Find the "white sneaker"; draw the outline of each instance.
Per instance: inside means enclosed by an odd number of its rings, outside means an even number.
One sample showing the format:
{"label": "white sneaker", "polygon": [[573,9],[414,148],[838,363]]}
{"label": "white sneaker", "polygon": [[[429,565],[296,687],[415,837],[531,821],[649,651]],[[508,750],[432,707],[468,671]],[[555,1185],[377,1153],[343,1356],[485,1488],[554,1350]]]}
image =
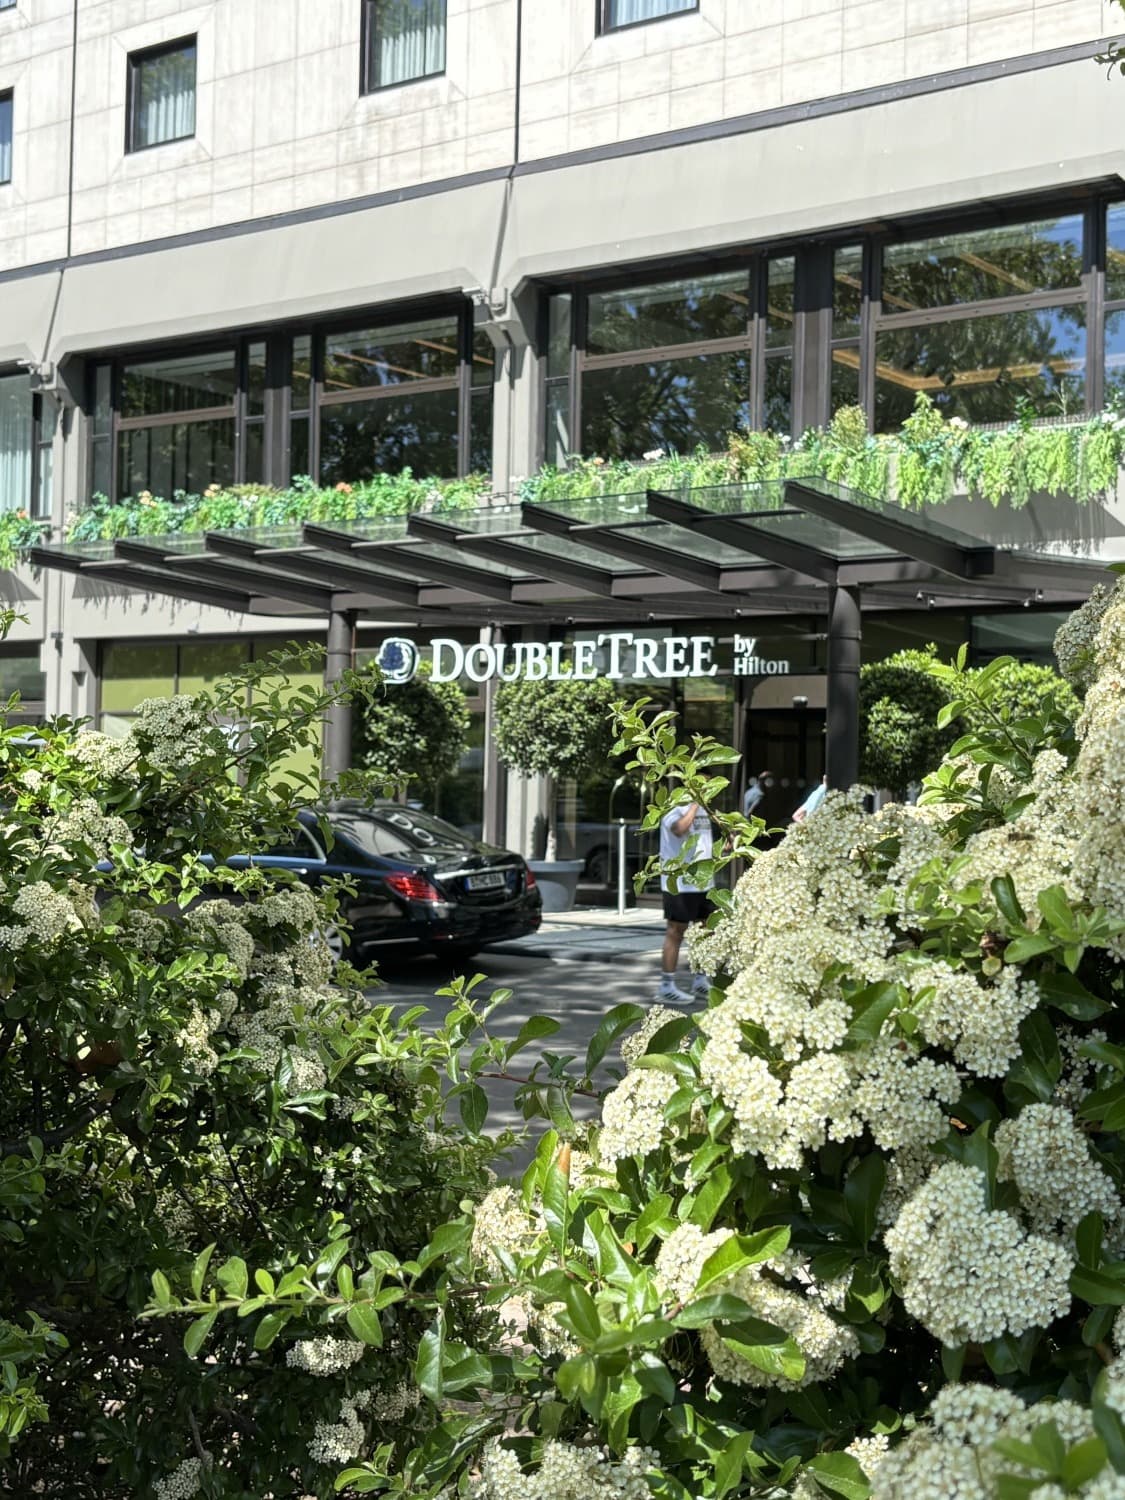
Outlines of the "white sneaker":
{"label": "white sneaker", "polygon": [[658,1003],[673,1005],[691,1005],[697,1002],[695,997],[672,984],[662,983],[658,988],[656,998]]}
{"label": "white sneaker", "polygon": [[709,1004],[711,987],[710,982],[704,979],[697,979],[693,984],[692,992],[694,1000],[700,1004],[705,1005]]}

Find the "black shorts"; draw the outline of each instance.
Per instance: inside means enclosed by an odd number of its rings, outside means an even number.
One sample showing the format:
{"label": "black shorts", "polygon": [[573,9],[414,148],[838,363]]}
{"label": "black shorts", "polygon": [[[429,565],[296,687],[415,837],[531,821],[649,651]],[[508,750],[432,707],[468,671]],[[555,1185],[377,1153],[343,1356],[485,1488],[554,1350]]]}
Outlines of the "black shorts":
{"label": "black shorts", "polygon": [[705,921],[712,910],[712,905],[706,892],[681,892],[675,893],[665,890],[663,894],[663,915],[667,921],[687,925]]}

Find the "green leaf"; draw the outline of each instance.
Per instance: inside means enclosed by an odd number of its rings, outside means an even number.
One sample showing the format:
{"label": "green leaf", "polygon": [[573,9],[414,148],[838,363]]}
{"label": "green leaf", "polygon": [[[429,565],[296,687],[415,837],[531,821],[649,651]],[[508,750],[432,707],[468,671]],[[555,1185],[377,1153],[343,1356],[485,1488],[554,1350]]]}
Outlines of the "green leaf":
{"label": "green leaf", "polygon": [[1004,951],[1004,961],[1009,964],[1023,963],[1032,958],[1055,948],[1056,944],[1053,938],[1043,933],[1037,933],[1017,938],[1007,945]]}
{"label": "green leaf", "polygon": [[629,1003],[616,1005],[606,1014],[588,1045],[585,1061],[585,1073],[587,1077],[591,1076],[604,1057],[615,1040],[625,1031],[643,1019],[646,1013],[645,1008]]}
{"label": "green leaf", "polygon": [[208,1265],[216,1247],[214,1242],[203,1250],[196,1258],[192,1269],[191,1283],[193,1294],[197,1300],[201,1298],[203,1285]]}
{"label": "green leaf", "polygon": [[381,1347],[383,1343],[383,1332],[380,1318],[370,1302],[355,1302],[349,1306],[346,1317],[347,1325],[357,1340],[373,1347]]}
{"label": "green leaf", "polygon": [[854,1041],[872,1041],[878,1037],[886,1020],[902,1002],[903,992],[900,985],[882,981],[866,987],[850,998],[849,1003],[853,1012],[853,1017],[847,1028],[847,1037]]}
{"label": "green leaf", "polygon": [[272,1297],[275,1292],[275,1284],[273,1276],[267,1271],[263,1269],[257,1269],[254,1273],[254,1279],[257,1286],[262,1293],[268,1297]]}
{"label": "green leaf", "polygon": [[715,1486],[714,1495],[719,1500],[738,1488],[744,1475],[746,1457],[752,1446],[754,1436],[752,1432],[740,1432],[730,1439],[715,1460],[714,1473]]}
{"label": "green leaf", "polygon": [[1080,1441],[1066,1453],[1061,1470],[1063,1483],[1068,1492],[1077,1492],[1099,1474],[1108,1462],[1108,1453],[1105,1441],[1096,1436]]}
{"label": "green leaf", "polygon": [[642,1391],[657,1396],[666,1407],[670,1407],[675,1403],[676,1385],[671,1373],[663,1361],[656,1355],[646,1349],[636,1356],[633,1363],[633,1375]]}
{"label": "green leaf", "polygon": [[657,1227],[670,1215],[672,1200],[670,1195],[661,1193],[651,1198],[636,1220],[633,1231],[638,1250],[643,1250],[655,1234]]}
{"label": "green leaf", "polygon": [[1125,1306],[1125,1265],[1116,1266],[1111,1270],[1108,1266],[1097,1270],[1083,1265],[1078,1265],[1072,1270],[1069,1281],[1070,1289],[1073,1295],[1093,1306],[1107,1305],[1119,1307]]}
{"label": "green leaf", "polygon": [[1015,886],[1011,876],[1006,874],[995,878],[991,882],[992,894],[1001,913],[1013,926],[1023,926],[1026,921],[1026,915],[1018,899]]}
{"label": "green leaf", "polygon": [[487,1096],[483,1088],[476,1082],[471,1082],[459,1096],[459,1108],[462,1121],[469,1133],[474,1136],[478,1135],[487,1116],[488,1108]]}
{"label": "green leaf", "polygon": [[542,1188],[543,1212],[549,1239],[556,1250],[561,1254],[564,1248],[569,1219],[569,1181],[556,1162],[552,1160],[546,1170]]}
{"label": "green leaf", "polygon": [[467,1220],[458,1220],[441,1225],[432,1233],[429,1243],[418,1253],[416,1260],[420,1268],[424,1269],[436,1260],[447,1258],[466,1245],[471,1235],[472,1227]]}
{"label": "green leaf", "polygon": [[1037,902],[1040,911],[1052,929],[1065,938],[1072,939],[1077,935],[1070,903],[1062,886],[1056,885],[1038,893]]}
{"label": "green leaf", "polygon": [[845,1452],[821,1453],[809,1460],[805,1470],[812,1473],[819,1487],[829,1495],[838,1496],[843,1500],[866,1500],[870,1493],[870,1485],[858,1460]]}
{"label": "green leaf", "polygon": [[445,1353],[444,1314],[439,1310],[433,1327],[424,1334],[420,1342],[414,1370],[415,1381],[419,1388],[435,1404],[441,1400],[443,1385],[443,1368]]}
{"label": "green leaf", "polygon": [[787,1226],[763,1230],[747,1236],[735,1235],[724,1241],[704,1262],[695,1291],[699,1293],[740,1269],[777,1257],[788,1248],[790,1233]]}
{"label": "green leaf", "polygon": [[528,1018],[521,1027],[516,1037],[505,1049],[505,1061],[510,1062],[515,1055],[532,1042],[549,1036],[560,1030],[561,1022],[546,1015],[538,1014]]}
{"label": "green leaf", "polygon": [[1108,1002],[1094,995],[1073,975],[1065,973],[1050,973],[1035,976],[1042,999],[1072,1019],[1082,1021],[1094,1020],[1112,1008]]}
{"label": "green leaf", "polygon": [[712,1172],[695,1198],[690,1215],[690,1221],[707,1232],[732,1189],[733,1181],[730,1171],[726,1165],[719,1164]]}
{"label": "green leaf", "polygon": [[247,1263],[241,1258],[236,1256],[230,1258],[219,1267],[216,1273],[216,1280],[229,1297],[240,1300],[245,1297],[248,1287]]}
{"label": "green leaf", "polygon": [[154,1271],[151,1280],[154,1299],[158,1306],[165,1308],[173,1305],[173,1299],[169,1282],[164,1274],[159,1271]]}
{"label": "green leaf", "polygon": [[189,1358],[196,1358],[204,1344],[219,1314],[215,1311],[206,1313],[191,1323],[185,1331],[183,1339],[183,1347]]}
{"label": "green leaf", "polygon": [[570,1281],[567,1286],[564,1301],[573,1329],[583,1341],[590,1345],[596,1342],[602,1331],[601,1321],[595,1303],[584,1287],[578,1281]]}
{"label": "green leaf", "polygon": [[269,1348],[289,1320],[290,1314],[284,1310],[278,1310],[265,1315],[258,1324],[254,1334],[253,1347],[259,1351],[263,1351]]}
{"label": "green leaf", "polygon": [[1077,1226],[1075,1240],[1079,1263],[1086,1267],[1097,1268],[1101,1261],[1104,1232],[1104,1225],[1101,1214],[1093,1211],[1084,1216]]}
{"label": "green leaf", "polygon": [[880,1152],[870,1152],[848,1175],[843,1186],[843,1196],[849,1218],[859,1244],[866,1246],[876,1226],[878,1208],[884,1191],[886,1176],[886,1164]]}
{"label": "green leaf", "polygon": [[796,1382],[805,1375],[806,1361],[792,1337],[786,1337],[784,1342],[775,1344],[749,1344],[724,1335],[721,1340],[727,1348],[759,1369],[772,1376]]}

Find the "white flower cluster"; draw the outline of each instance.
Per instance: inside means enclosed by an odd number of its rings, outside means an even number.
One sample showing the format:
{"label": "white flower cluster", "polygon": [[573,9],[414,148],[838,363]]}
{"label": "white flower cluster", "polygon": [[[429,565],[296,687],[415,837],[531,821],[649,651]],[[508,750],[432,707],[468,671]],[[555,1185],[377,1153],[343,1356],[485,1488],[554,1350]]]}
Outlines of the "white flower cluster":
{"label": "white flower cluster", "polygon": [[162,1480],[156,1482],[154,1489],[156,1500],[190,1500],[199,1493],[202,1470],[201,1460],[194,1457],[183,1461],[172,1474]]}
{"label": "white flower cluster", "polygon": [[541,1225],[540,1219],[524,1209],[519,1195],[511,1186],[500,1186],[490,1191],[476,1206],[470,1244],[472,1255],[486,1267],[491,1276],[499,1278],[506,1274],[498,1252],[504,1252],[514,1260],[533,1251]]}
{"label": "white flower cluster", "polygon": [[82,797],[74,800],[65,812],[58,814],[48,828],[50,841],[47,846],[49,852],[67,851],[77,843],[88,845],[98,859],[107,859],[115,845],[131,845],[132,837],[128,826],[120,816],[106,814],[92,797]]}
{"label": "white flower cluster", "polygon": [[[1012,1460],[997,1452],[994,1444],[1003,1439],[1027,1442],[1040,1424],[1051,1420],[1068,1447],[1094,1436],[1091,1413],[1070,1401],[1043,1402],[1029,1407],[1009,1390],[977,1384],[950,1384],[935,1398],[928,1422],[920,1425],[880,1460],[872,1478],[871,1500],[995,1500],[997,1480],[1003,1473],[1020,1472]],[[1125,1480],[1108,1468],[1067,1494],[1089,1500],[1125,1500]],[[1064,1491],[1045,1483],[1034,1488],[1035,1500],[1064,1500]]]}
{"label": "white flower cluster", "polygon": [[223,1017],[217,1010],[204,1011],[198,1006],[194,1006],[180,1032],[179,1039],[183,1050],[185,1063],[198,1075],[203,1078],[209,1077],[218,1065],[218,1055],[212,1043],[212,1034],[223,1024]]}
{"label": "white flower cluster", "polygon": [[45,881],[36,881],[22,887],[17,893],[12,904],[13,914],[19,919],[19,923],[0,927],[0,945],[19,950],[31,941],[44,945],[49,945],[68,932],[79,930],[82,924],[72,901]]}
{"label": "white flower cluster", "polygon": [[532,1474],[524,1474],[515,1454],[495,1438],[485,1448],[481,1462],[480,1476],[471,1492],[472,1500],[650,1500],[651,1490],[644,1476],[647,1469],[659,1466],[658,1454],[644,1447],[629,1447],[619,1462],[612,1461],[599,1447],[580,1447],[554,1440],[545,1443],[539,1468]]}
{"label": "white flower cluster", "polygon": [[238,918],[237,911],[229,902],[213,900],[201,903],[187,912],[184,918],[185,925],[204,943],[211,952],[225,956],[242,979],[248,979],[254,965],[255,943],[252,934]]}
{"label": "white flower cluster", "polygon": [[[1101,619],[1096,648],[1098,676],[1088,691],[1077,731],[1083,742],[1075,764],[1075,778],[1083,816],[1072,872],[1087,901],[1105,907],[1110,916],[1125,924],[1125,580],[1119,583]],[[1113,947],[1119,957],[1125,957],[1125,941],[1119,939]]]}
{"label": "white flower cluster", "polygon": [[346,1399],[341,1402],[337,1421],[333,1423],[321,1421],[316,1423],[313,1436],[306,1447],[314,1462],[325,1464],[344,1464],[360,1456],[366,1440],[365,1428],[359,1414],[365,1403],[364,1396]]}
{"label": "white flower cluster", "polygon": [[387,1423],[398,1423],[412,1410],[420,1404],[421,1394],[418,1388],[404,1381],[392,1389],[376,1394],[371,1404],[371,1411],[374,1419]]}
{"label": "white flower cluster", "polygon": [[314,1375],[325,1376],[337,1374],[350,1368],[363,1357],[366,1347],[362,1342],[326,1336],[302,1340],[291,1345],[286,1354],[286,1363],[289,1367],[302,1370]]}
{"label": "white flower cluster", "polygon": [[[701,1330],[701,1341],[716,1375],[737,1384],[792,1389],[827,1378],[860,1349],[854,1330],[833,1318],[825,1307],[839,1301],[838,1288],[821,1289],[804,1268],[796,1267],[801,1274],[800,1291],[778,1279],[790,1268],[784,1259],[741,1268],[707,1287],[707,1294],[728,1293],[747,1303],[751,1314],[785,1330],[793,1338],[806,1363],[804,1374],[796,1381],[766,1372],[723,1344],[721,1332],[711,1323]],[[694,1297],[704,1264],[710,1256],[735,1234],[733,1230],[719,1230],[706,1234],[694,1224],[683,1224],[673,1231],[659,1251],[656,1262],[657,1283],[663,1295],[684,1303]]]}
{"label": "white flower cluster", "polygon": [[[649,1009],[644,1018],[631,1033],[622,1039],[620,1046],[622,1059],[628,1069],[633,1068],[638,1058],[644,1055],[652,1038],[666,1025],[683,1017],[683,1012],[660,1004],[654,1004]],[[685,1050],[688,1044],[686,1037],[680,1044],[681,1050]]]}
{"label": "white flower cluster", "polygon": [[286,925],[294,926],[303,932],[315,928],[318,915],[316,897],[308,887],[302,885],[275,889],[255,902],[255,915],[271,927]]}
{"label": "white flower cluster", "polygon": [[1095,667],[1095,649],[1102,620],[1114,597],[1113,589],[1105,585],[1097,585],[1084,605],[1066,618],[1055,635],[1054,650],[1061,675],[1080,693],[1085,692],[1093,679]]}
{"label": "white flower cluster", "polygon": [[204,747],[208,725],[189,695],[179,694],[164,698],[145,699],[138,706],[131,732],[135,745],[142,750],[150,764],[160,769],[174,771],[188,769],[198,760]]}
{"label": "white flower cluster", "polygon": [[79,764],[94,772],[100,783],[124,777],[134,768],[138,759],[138,749],[131,736],[116,738],[100,732],[86,729],[80,732],[70,743],[68,750],[69,756]]}
{"label": "white flower cluster", "polygon": [[1026,1231],[1012,1212],[988,1208],[986,1175],[977,1168],[951,1162],[941,1165],[907,1201],[883,1237],[906,1311],[943,1343],[985,1342],[1008,1333],[1018,1335],[1032,1327],[1047,1327],[1070,1308],[1069,1276],[1074,1263],[1073,1255],[1059,1241]]}
{"label": "white flower cluster", "polygon": [[930,1044],[944,1048],[969,1070],[981,1077],[1001,1077],[1020,1052],[1019,1025],[1038,1005],[1038,989],[1032,981],[1022,981],[1018,969],[1005,967],[994,983],[980,981],[974,974],[936,961],[903,972],[907,983],[912,985],[919,1000],[919,1030]]}
{"label": "white flower cluster", "polygon": [[680,1086],[675,1075],[651,1069],[631,1071],[603,1101],[601,1130],[598,1142],[598,1157],[607,1162],[635,1155],[644,1155],[658,1148],[668,1132],[664,1116],[665,1107]]}
{"label": "white flower cluster", "polygon": [[1017,1117],[1002,1121],[995,1132],[999,1179],[1014,1181],[1019,1192],[1021,1207],[1036,1232],[1070,1234],[1087,1213],[1097,1211],[1109,1225],[1120,1216],[1122,1205],[1109,1173],[1093,1159],[1086,1137],[1069,1111],[1057,1105],[1036,1103],[1025,1107]]}

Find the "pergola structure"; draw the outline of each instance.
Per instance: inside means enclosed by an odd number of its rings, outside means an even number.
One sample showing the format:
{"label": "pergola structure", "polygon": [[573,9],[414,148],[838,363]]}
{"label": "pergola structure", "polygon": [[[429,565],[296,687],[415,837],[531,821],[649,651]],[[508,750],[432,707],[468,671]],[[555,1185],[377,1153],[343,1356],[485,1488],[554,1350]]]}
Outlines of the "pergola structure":
{"label": "pergola structure", "polygon": [[[33,562],[107,583],[258,615],[304,615],[327,620],[327,678],[333,680],[348,662],[357,617],[399,627],[487,625],[494,627],[626,622],[817,613],[825,615],[828,646],[827,764],[830,783],[845,786],[856,780],[858,755],[858,682],[863,610],[1080,602],[1104,573],[1104,562],[1060,553],[1047,542],[1033,549],[1006,546],[954,529],[931,515],[879,502],[821,478],[489,506],[388,518],[38,546]],[[346,712],[337,710],[325,730],[325,768],[330,774],[347,764],[351,734]]]}

